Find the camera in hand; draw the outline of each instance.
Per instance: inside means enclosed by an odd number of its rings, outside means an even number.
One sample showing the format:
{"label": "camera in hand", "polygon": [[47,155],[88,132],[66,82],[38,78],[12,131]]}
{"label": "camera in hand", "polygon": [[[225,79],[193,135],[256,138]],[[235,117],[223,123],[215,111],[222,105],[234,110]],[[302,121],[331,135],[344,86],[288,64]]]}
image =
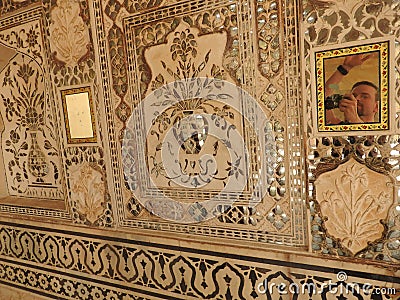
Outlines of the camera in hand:
{"label": "camera in hand", "polygon": [[344,97],[344,96],[340,94],[334,94],[325,98],[325,103],[324,101],[325,109],[329,110],[334,109],[339,107],[340,100],[341,101]]}

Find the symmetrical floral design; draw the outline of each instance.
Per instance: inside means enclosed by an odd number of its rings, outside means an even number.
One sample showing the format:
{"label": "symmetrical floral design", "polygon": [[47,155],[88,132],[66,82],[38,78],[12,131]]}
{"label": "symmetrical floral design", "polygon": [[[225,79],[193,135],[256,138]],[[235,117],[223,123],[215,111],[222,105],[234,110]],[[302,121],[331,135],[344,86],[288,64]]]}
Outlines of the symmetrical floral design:
{"label": "symmetrical floral design", "polygon": [[[213,180],[223,182],[222,187],[226,185],[226,180],[232,176],[236,178],[244,176],[243,163],[244,158],[240,155],[236,157],[234,161],[226,161],[225,165],[221,165],[219,156],[228,149],[232,149],[232,145],[228,144],[229,131],[233,129],[234,125],[228,126],[235,120],[235,112],[227,105],[218,105],[216,101],[208,101],[212,99],[228,99],[230,95],[222,94],[210,95],[209,99],[199,98],[199,92],[194,89],[196,78],[203,76],[209,76],[202,87],[203,90],[220,89],[223,85],[222,81],[226,76],[222,66],[218,66],[211,57],[216,51],[214,46],[207,49],[200,49],[199,45],[205,37],[198,37],[198,30],[180,25],[175,32],[167,36],[170,57],[166,57],[161,60],[161,72],[156,75],[150,85],[157,97],[161,97],[162,102],[152,104],[156,106],[164,106],[170,104],[169,108],[159,113],[153,120],[153,126],[147,144],[149,151],[148,162],[150,174],[155,182],[159,182],[159,177],[163,177],[168,180],[168,185],[172,184],[171,179],[182,178],[183,183],[188,183],[192,187],[198,187],[209,183]],[[162,148],[168,146],[173,151],[177,151],[174,155],[179,156],[179,168],[172,168],[172,173],[166,174],[161,156]],[[225,129],[227,134],[226,141],[219,141],[212,138],[208,139],[208,128],[212,126]],[[164,141],[165,135],[168,128],[172,128],[173,134],[184,153],[179,154],[179,149],[172,149],[172,144]],[[212,144],[209,148],[216,161],[206,160],[201,160],[202,155],[198,155],[201,150],[211,142]],[[169,82],[182,79],[189,80],[188,83],[179,82],[172,88],[165,85]],[[208,121],[202,114],[213,115]],[[155,149],[149,145],[155,144],[159,145]],[[151,68],[157,68],[154,64],[149,63]],[[204,56],[199,58],[201,50]],[[176,103],[177,98],[183,100]],[[219,164],[217,168],[215,161]]]}
{"label": "symmetrical floral design", "polygon": [[[3,108],[3,119],[6,123],[3,139],[3,152],[8,168],[7,174],[11,194],[20,194],[30,193],[28,185],[33,183],[38,184],[45,182],[60,186],[59,168],[58,151],[55,147],[55,137],[51,114],[48,106],[45,105],[45,86],[43,73],[38,63],[25,55],[17,55],[6,67],[1,75],[3,88],[0,94],[0,98]],[[50,194],[46,197],[55,197]]]}
{"label": "symmetrical floral design", "polygon": [[57,6],[53,8],[51,15],[52,23],[50,27],[50,45],[54,56],[60,61],[68,65],[76,65],[88,52],[90,43],[89,30],[87,26],[84,22],[80,14],[80,6],[78,0],[57,0]]}
{"label": "symmetrical floral design", "polygon": [[43,116],[44,103],[43,82],[43,77],[36,62],[23,57],[22,63],[13,62],[16,71],[16,75],[11,74],[11,66],[9,65],[5,71],[5,74],[2,86],[10,86],[15,88],[19,93],[12,98],[6,97],[2,94],[3,101],[6,108],[6,117],[8,121],[11,121],[15,114],[17,118],[17,124],[30,130],[37,130],[44,125]]}
{"label": "symmetrical floral design", "polygon": [[70,167],[70,173],[71,197],[76,204],[77,211],[87,220],[93,224],[104,213],[106,197],[105,183],[104,182],[102,173],[94,168],[88,163],[84,163],[80,165]]}
{"label": "symmetrical floral design", "polygon": [[329,234],[341,241],[342,245],[354,254],[365,248],[369,243],[381,238],[384,231],[384,228],[380,221],[385,220],[388,214],[388,209],[392,205],[393,193],[393,188],[390,179],[384,175],[373,172],[353,159],[340,166],[334,171],[321,175],[315,183],[317,189],[316,193],[323,216],[327,218],[325,221],[325,225]]}
{"label": "symmetrical floral design", "polygon": [[[179,26],[173,34],[173,39],[170,46],[169,53],[171,53],[171,58],[173,63],[176,67],[175,70],[165,61],[161,59],[161,64],[164,72],[159,73],[150,84],[153,90],[155,90],[165,84],[173,81],[204,76],[210,76],[217,79],[225,79],[226,77],[225,73],[222,67],[214,63],[209,62],[210,56],[214,54],[215,50],[210,47],[202,59],[196,61],[199,49],[199,44],[195,37],[198,33],[198,29],[184,28],[184,26]],[[167,40],[171,40],[171,33],[167,38]],[[197,37],[197,39],[201,39],[201,37]],[[150,64],[150,68],[154,65]],[[207,66],[211,64],[211,68]]]}
{"label": "symmetrical floral design", "polygon": [[[291,164],[298,186],[295,194],[290,194],[288,172],[288,153],[294,158],[300,157],[297,151],[302,151],[301,141],[297,139],[286,140],[288,134],[295,136],[300,126],[297,120],[300,116],[296,108],[299,91],[294,88],[294,81],[298,82],[297,45],[291,37],[298,29],[296,23],[297,15],[292,3],[260,0],[250,5],[247,1],[223,2],[191,1],[184,16],[174,14],[187,8],[183,4],[172,1],[163,2],[169,9],[160,8],[148,9],[139,14],[128,14],[122,7],[125,3],[109,1],[110,9],[106,9],[108,34],[112,32],[110,58],[117,58],[116,64],[111,63],[110,68],[124,66],[119,58],[122,53],[126,55],[127,73],[133,83],[131,88],[132,98],[124,102],[134,107],[153,92],[158,93],[161,86],[185,77],[190,80],[199,67],[203,70],[197,75],[211,77],[213,64],[220,69],[227,80],[241,86],[259,101],[265,103],[262,107],[271,119],[271,130],[264,132],[277,134],[276,140],[265,138],[265,148],[261,150],[278,163],[268,169],[265,203],[257,207],[262,216],[260,222],[254,221],[247,227],[236,214],[220,214],[221,218],[212,219],[212,225],[224,227],[221,236],[243,234],[263,242],[272,241],[261,236],[274,235],[273,240],[290,236],[291,242],[306,233],[300,228],[303,221],[292,223],[292,216],[304,220],[303,209],[296,206],[301,206],[301,177],[303,165],[296,163]],[[221,179],[229,175],[231,179],[242,176],[233,163],[244,160],[233,157],[229,160],[231,167],[221,155],[228,148],[222,143],[218,143],[210,137],[210,123],[196,117],[204,113],[203,108],[177,111],[171,118],[171,110],[163,110],[163,98],[159,100],[156,114],[147,121],[154,120],[153,128],[139,134],[149,136],[145,159],[134,163],[142,165],[141,170],[147,169],[155,186],[163,188],[163,192],[174,199],[181,197],[174,187],[169,185],[169,178],[176,177],[167,173],[172,169],[157,155],[169,145],[161,145],[166,130],[182,124],[178,121],[174,123],[176,117],[184,115],[197,122],[190,122],[195,137],[186,139],[188,145],[179,148],[179,159],[186,175],[202,172],[197,159],[193,159],[197,151],[208,154],[222,165],[217,168]],[[264,76],[257,70],[259,51],[256,38],[262,34],[263,41],[272,38],[275,44],[262,53],[263,62],[274,63],[274,72]],[[211,184],[205,184],[199,180],[188,180],[193,184],[188,190],[180,192],[188,195],[187,201],[194,202],[199,198],[204,199],[210,197]],[[145,209],[139,213],[135,209],[124,222],[128,226],[141,227],[143,223],[152,224],[154,216]],[[295,196],[300,201],[290,201],[290,205],[281,205],[287,214],[282,228],[279,217],[266,219],[268,212],[275,207],[278,201],[289,203],[288,196]],[[133,172],[124,176],[131,181],[120,186],[127,187],[131,185],[137,192],[140,173],[137,168]],[[234,124],[242,119],[231,107],[221,119]],[[251,170],[255,172],[260,168],[257,153],[253,150]],[[124,51],[120,53],[114,28],[118,28],[118,36],[125,36],[126,43],[121,45]],[[131,195],[125,190],[122,207],[130,208]],[[123,123],[116,125],[124,130],[127,125],[117,106],[116,114]],[[290,69],[291,83],[288,82],[283,67],[283,60]],[[285,99],[286,93],[290,96],[292,109],[286,111]],[[113,78],[123,84],[118,70],[112,70]],[[184,230],[185,226],[166,226],[172,231]],[[250,20],[260,20],[260,27],[246,22]],[[286,127],[288,111],[290,112],[291,128]],[[256,142],[248,134],[245,139],[251,145]],[[211,182],[222,187],[224,180],[215,180]],[[197,123],[204,123],[203,130],[196,131]],[[284,23],[277,21],[277,16],[286,19]],[[291,91],[285,90],[285,83],[291,86]],[[207,113],[213,114],[212,108],[207,106]],[[198,229],[198,233],[203,236],[206,231]],[[297,228],[303,233],[294,235]],[[195,187],[202,192],[191,192]],[[277,141],[277,147],[268,145]],[[247,20],[240,19],[245,15],[249,16]],[[234,119],[229,118],[229,113],[234,114]],[[277,237],[276,232],[286,233]],[[293,148],[287,152],[289,143]],[[286,4],[291,9],[282,9]],[[266,19],[263,27],[261,19]],[[222,113],[223,107],[217,107]],[[194,151],[186,151],[189,147]],[[252,227],[254,223],[258,228]]]}
{"label": "symmetrical floral design", "polygon": [[[172,37],[172,40],[181,37],[185,37],[184,44],[180,45],[181,41],[176,40],[177,49],[176,55],[178,59],[178,53],[184,54],[183,52],[193,48],[191,40],[193,44],[191,33],[198,44],[200,40],[206,40],[204,35],[208,35],[209,44],[200,45],[200,49],[205,49],[212,45],[217,49],[222,50],[220,60],[230,76],[235,80],[240,80],[239,67],[240,69],[239,48],[239,39],[237,33],[237,16],[236,3],[228,6],[204,11],[182,18],[159,19],[155,26],[148,26],[146,21],[141,25],[136,28],[129,28],[135,32],[135,45],[137,56],[138,79],[140,82],[140,88],[141,98],[145,97],[150,87],[154,82],[158,72],[153,69],[148,65],[151,60],[144,54],[151,48],[155,48],[166,43],[168,38]],[[171,70],[175,72],[175,67],[178,62],[168,61]],[[196,49],[196,57],[204,57],[206,53],[201,53]],[[150,14],[137,19],[155,18]],[[182,68],[193,67],[189,64],[184,64]],[[203,70],[204,72],[199,76],[205,76],[208,70]],[[174,50],[174,48],[167,47],[164,51]],[[173,81],[167,78],[164,73],[165,80],[169,82]],[[183,78],[183,74],[178,74],[178,78]],[[196,69],[191,69],[192,74],[196,72]],[[172,79],[177,80],[171,72]],[[204,69],[203,65],[195,66]],[[216,52],[213,52],[215,58]]]}

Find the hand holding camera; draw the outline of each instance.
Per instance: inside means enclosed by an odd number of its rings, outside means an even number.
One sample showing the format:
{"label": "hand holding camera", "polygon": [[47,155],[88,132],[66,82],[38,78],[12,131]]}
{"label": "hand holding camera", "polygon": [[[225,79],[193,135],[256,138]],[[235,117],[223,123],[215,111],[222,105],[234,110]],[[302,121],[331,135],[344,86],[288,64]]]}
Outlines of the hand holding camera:
{"label": "hand holding camera", "polygon": [[360,117],[358,113],[358,102],[354,95],[352,94],[346,94],[345,96],[344,94],[342,100],[339,101],[339,107],[338,105],[339,110],[343,112],[344,114],[346,124],[347,123],[352,123],[350,124],[357,123],[363,123],[363,121]]}
{"label": "hand holding camera", "polygon": [[[369,122],[373,122],[377,107],[376,101],[374,100],[378,90],[373,83],[361,80],[354,83],[349,94],[342,95],[336,92],[339,90],[338,84],[344,79],[348,80],[347,75],[352,69],[361,65],[374,55],[372,54],[354,54],[354,55],[346,55],[343,61],[332,74],[325,83],[325,95],[326,97],[324,102],[325,114],[325,124],[329,125],[344,124],[353,124]],[[370,94],[371,102],[367,104],[365,100],[360,101],[362,97],[356,95],[360,94]],[[336,115],[334,110],[336,108],[343,112],[344,118],[340,114]]]}
{"label": "hand holding camera", "polygon": [[346,95],[338,94],[334,94],[329,96],[325,99],[325,109],[330,110],[337,108],[344,113],[345,121],[347,123],[360,123],[364,122],[360,118],[358,112],[358,102],[353,94],[344,94]]}

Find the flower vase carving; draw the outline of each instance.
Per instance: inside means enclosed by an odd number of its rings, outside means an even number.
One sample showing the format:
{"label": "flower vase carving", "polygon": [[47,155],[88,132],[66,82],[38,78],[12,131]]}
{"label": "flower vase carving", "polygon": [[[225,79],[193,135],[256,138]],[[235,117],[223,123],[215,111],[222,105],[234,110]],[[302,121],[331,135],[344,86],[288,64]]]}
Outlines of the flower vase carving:
{"label": "flower vase carving", "polygon": [[46,176],[49,172],[49,167],[46,161],[46,158],[43,152],[38,143],[37,139],[37,135],[38,131],[36,130],[29,130],[31,145],[28,154],[28,170],[32,175],[36,177],[36,182],[43,182],[42,177]]}

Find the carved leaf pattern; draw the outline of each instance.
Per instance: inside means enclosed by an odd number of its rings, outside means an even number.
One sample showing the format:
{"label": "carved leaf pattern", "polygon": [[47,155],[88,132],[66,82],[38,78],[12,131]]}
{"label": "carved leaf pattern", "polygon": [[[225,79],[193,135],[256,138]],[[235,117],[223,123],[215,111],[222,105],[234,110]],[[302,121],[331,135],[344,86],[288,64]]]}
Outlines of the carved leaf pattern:
{"label": "carved leaf pattern", "polygon": [[88,27],[85,24],[80,14],[80,10],[79,3],[75,1],[70,1],[60,0],[56,2],[58,6],[54,8],[51,14],[52,19],[52,23],[50,27],[50,33],[51,37],[50,42],[51,47],[57,58],[68,65],[76,65],[82,57],[88,52],[88,46],[90,42]]}
{"label": "carved leaf pattern", "polygon": [[105,197],[105,188],[101,173],[93,168],[87,163],[85,163],[81,166],[75,168],[77,169],[72,168],[71,172],[76,174],[71,177],[71,197],[73,201],[76,201],[76,206],[79,213],[84,216],[87,220],[93,224],[102,214],[104,210],[103,205]]}
{"label": "carved leaf pattern", "polygon": [[[61,182],[58,175],[59,163],[58,158],[59,152],[56,147],[52,112],[48,105],[49,101],[45,91],[45,79],[39,62],[24,54],[18,54],[13,57],[0,74],[0,107],[2,111],[5,128],[2,135],[2,146],[3,158],[8,168],[6,174],[10,195],[25,195],[54,198],[55,194],[51,192],[43,192],[30,184],[33,183],[44,182],[60,186]],[[57,192],[56,197],[61,198],[61,193]],[[52,161],[51,167],[47,164]],[[44,141],[44,147],[41,146]]]}
{"label": "carved leaf pattern", "polygon": [[[338,176],[333,180],[332,176],[326,176],[320,179],[318,184],[328,188],[322,188],[323,192],[317,193],[317,197],[321,198],[320,203],[321,211],[327,219],[325,223],[328,232],[336,238],[341,239],[342,245],[354,254],[366,247],[368,243],[381,237],[383,230],[380,220],[386,218],[388,210],[392,202],[389,183],[387,177],[383,180],[376,178],[371,170],[352,160],[351,164],[338,171],[333,172],[340,172]],[[375,181],[376,188],[371,188],[372,181]],[[378,174],[376,175],[385,177],[386,176]]]}

